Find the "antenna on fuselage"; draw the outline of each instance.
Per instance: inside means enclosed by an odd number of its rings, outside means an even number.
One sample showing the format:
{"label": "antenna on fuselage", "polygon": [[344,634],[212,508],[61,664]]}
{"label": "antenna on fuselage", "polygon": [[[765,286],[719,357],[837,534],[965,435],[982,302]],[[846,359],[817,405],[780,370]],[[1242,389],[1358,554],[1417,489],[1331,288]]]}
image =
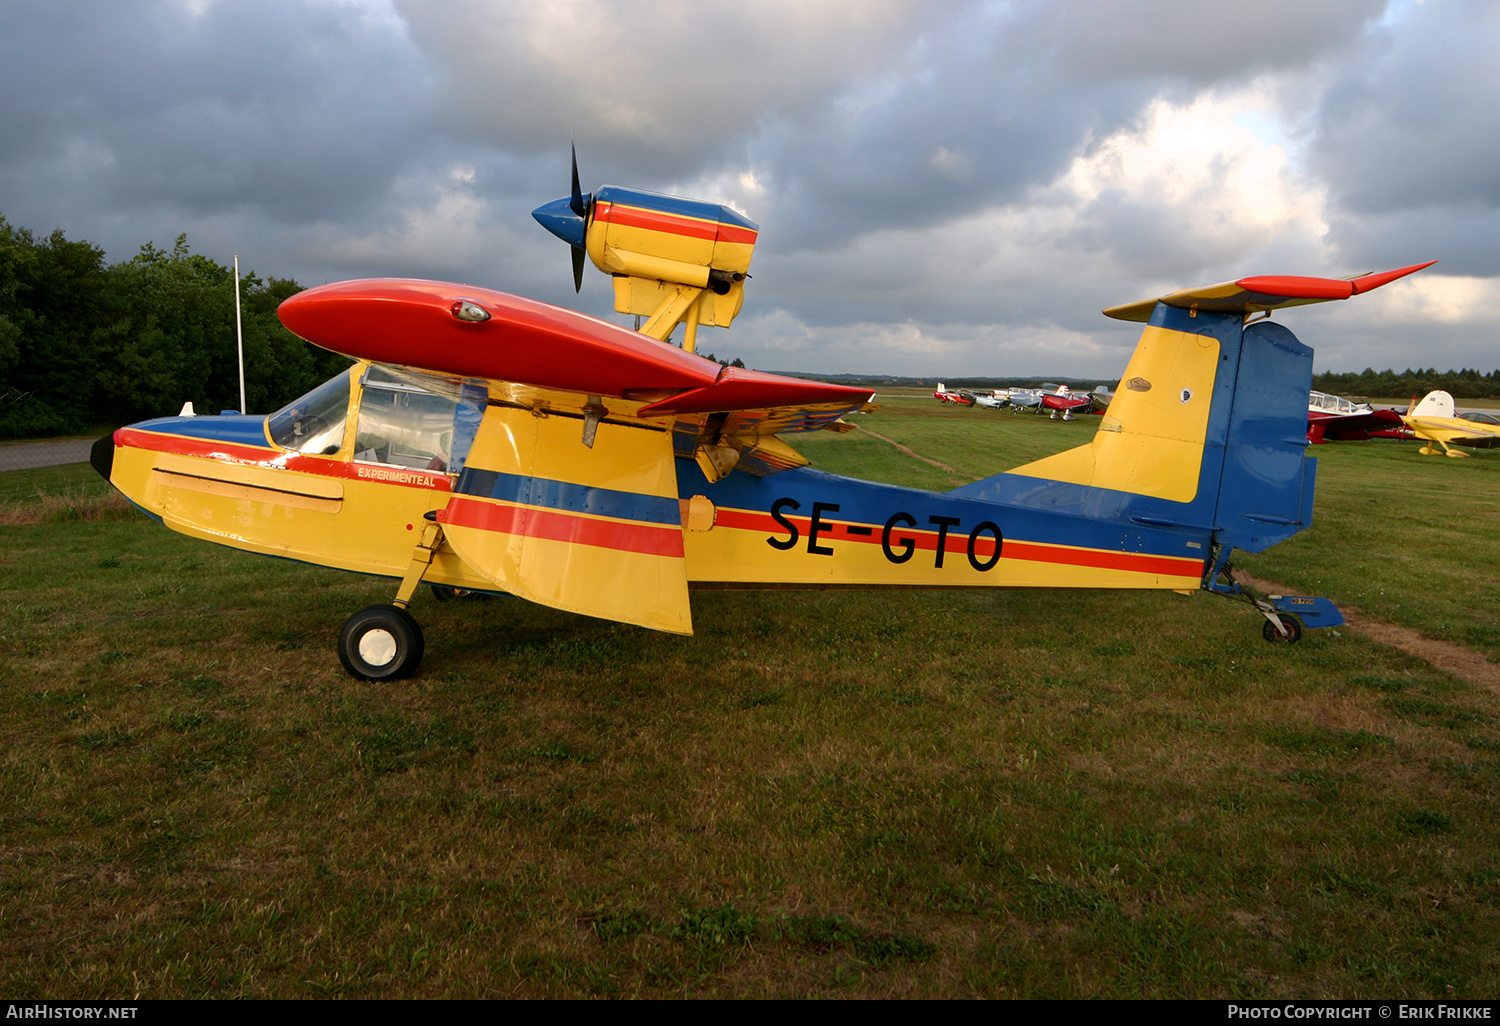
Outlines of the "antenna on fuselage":
{"label": "antenna on fuselage", "polygon": [[240,402],[239,411],[242,415],[247,413],[243,348],[238,259],[237,254],[233,257],[234,271],[237,348],[237,356],[239,380],[239,392]]}

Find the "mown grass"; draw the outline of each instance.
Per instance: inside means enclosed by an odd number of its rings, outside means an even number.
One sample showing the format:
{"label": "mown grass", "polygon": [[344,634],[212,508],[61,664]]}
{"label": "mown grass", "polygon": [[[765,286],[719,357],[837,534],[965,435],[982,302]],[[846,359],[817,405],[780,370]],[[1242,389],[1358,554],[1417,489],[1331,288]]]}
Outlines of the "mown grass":
{"label": "mown grass", "polygon": [[[1103,592],[696,593],[694,638],[671,637],[509,601],[415,605],[429,644],[421,676],[398,686],[359,685],[341,674],[332,641],[350,611],[391,596],[391,584],[202,545],[135,516],[125,520],[67,520],[0,526],[0,991],[23,997],[386,996],[1487,996],[1498,963],[1500,707],[1495,695],[1348,632],[1312,632],[1298,647],[1267,646],[1245,608],[1204,596]],[[1478,483],[1494,458],[1426,460],[1411,446],[1326,446],[1318,526],[1254,563],[1265,577],[1315,571],[1336,601],[1363,581],[1370,549],[1394,540],[1389,518],[1414,486],[1445,492],[1446,513],[1405,520],[1400,552],[1417,552],[1426,604],[1392,602],[1391,618],[1454,623],[1472,598],[1452,530],[1489,502]],[[1090,426],[901,402],[870,417],[871,428],[976,477],[1085,440]],[[855,432],[804,446],[825,468],[920,481],[933,469]],[[88,487],[83,467],[51,473],[43,492]],[[1321,536],[1338,530],[1364,541],[1342,545]]]}

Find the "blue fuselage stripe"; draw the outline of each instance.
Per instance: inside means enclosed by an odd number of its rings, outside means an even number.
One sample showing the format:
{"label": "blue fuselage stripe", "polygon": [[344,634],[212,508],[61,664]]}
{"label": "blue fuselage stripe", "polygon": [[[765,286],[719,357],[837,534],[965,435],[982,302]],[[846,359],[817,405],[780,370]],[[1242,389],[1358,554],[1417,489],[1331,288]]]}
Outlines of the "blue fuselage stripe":
{"label": "blue fuselage stripe", "polygon": [[665,213],[734,225],[756,231],[760,230],[755,222],[726,206],[616,186],[604,186],[596,194],[597,201],[633,206]]}
{"label": "blue fuselage stripe", "polygon": [[219,416],[199,415],[177,417],[157,418],[129,425],[136,429],[221,441],[270,449],[264,426],[266,418],[262,415],[249,415]]}
{"label": "blue fuselage stripe", "polygon": [[549,479],[509,474],[466,466],[459,477],[454,491],[459,494],[488,498],[570,512],[667,525],[678,525],[681,521],[678,499],[569,483]]}

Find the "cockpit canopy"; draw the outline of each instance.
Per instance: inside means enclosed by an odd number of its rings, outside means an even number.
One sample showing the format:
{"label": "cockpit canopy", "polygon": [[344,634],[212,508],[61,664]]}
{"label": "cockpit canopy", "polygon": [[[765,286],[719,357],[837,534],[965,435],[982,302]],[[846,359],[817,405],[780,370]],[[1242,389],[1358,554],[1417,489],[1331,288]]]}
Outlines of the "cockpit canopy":
{"label": "cockpit canopy", "polygon": [[[407,377],[380,365],[362,364],[328,381],[267,417],[266,430],[273,443],[287,450],[306,454],[331,456],[346,450],[346,425],[353,423],[354,440],[348,454],[355,461],[412,469],[457,473],[475,434],[486,396],[481,386],[472,397],[458,384],[453,396],[428,391]],[[350,419],[351,392],[358,383],[358,409]]]}

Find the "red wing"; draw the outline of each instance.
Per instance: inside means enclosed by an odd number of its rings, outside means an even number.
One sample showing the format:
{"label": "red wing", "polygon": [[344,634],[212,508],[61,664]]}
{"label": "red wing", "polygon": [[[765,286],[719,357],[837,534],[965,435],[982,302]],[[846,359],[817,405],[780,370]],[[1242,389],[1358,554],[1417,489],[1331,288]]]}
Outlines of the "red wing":
{"label": "red wing", "polygon": [[873,396],[871,390],[783,376],[740,368],[729,368],[602,320],[508,294],[465,285],[405,279],[365,279],[307,289],[282,303],[277,314],[288,329],[314,344],[348,356],[434,372],[630,401],[634,414],[645,418],[736,411],[785,412],[794,420],[838,405],[846,412],[860,407]]}
{"label": "red wing", "polygon": [[316,345],[356,358],[374,361],[427,380],[431,390],[456,394],[462,380],[487,382],[488,406],[509,406],[579,420],[579,440],[591,439],[599,424],[650,423],[655,431],[670,426],[684,457],[704,447],[731,448],[747,473],[769,474],[808,462],[773,436],[827,428],[873,399],[872,390],[723,366],[605,321],[503,293],[458,284],[404,279],[368,279],[319,286],[282,302],[277,314],[289,330]]}
{"label": "red wing", "polygon": [[1374,437],[1411,437],[1410,431],[1404,428],[1400,416],[1391,410],[1376,410],[1368,413],[1342,416],[1322,416],[1310,415],[1310,428],[1315,428],[1319,437],[1329,440],[1347,441],[1352,440],[1364,440]]}

